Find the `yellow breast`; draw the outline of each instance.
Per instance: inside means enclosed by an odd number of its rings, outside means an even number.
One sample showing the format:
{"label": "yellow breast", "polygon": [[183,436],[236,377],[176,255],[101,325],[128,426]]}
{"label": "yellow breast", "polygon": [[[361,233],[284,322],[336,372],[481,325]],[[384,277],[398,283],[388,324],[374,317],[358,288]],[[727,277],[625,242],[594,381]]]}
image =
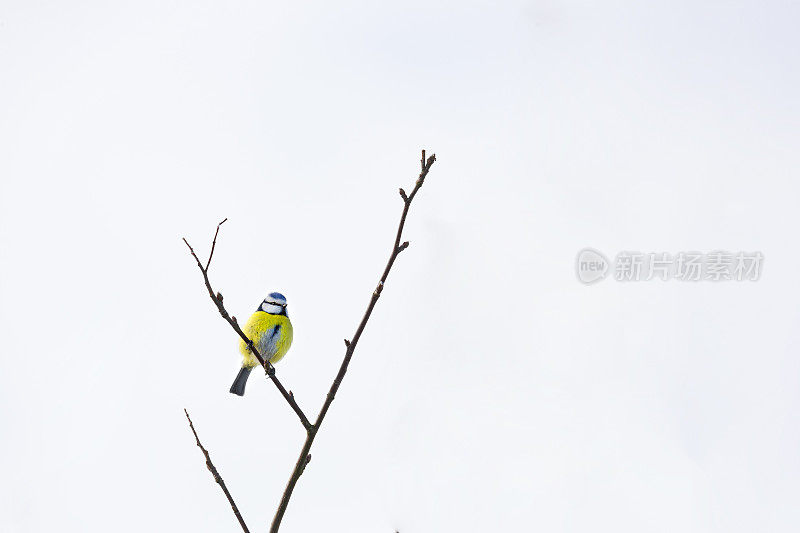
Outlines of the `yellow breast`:
{"label": "yellow breast", "polygon": [[[260,354],[274,364],[282,359],[291,345],[293,337],[293,330],[291,322],[287,316],[270,314],[262,311],[256,311],[248,320],[242,329],[245,334],[253,343]],[[244,357],[243,365],[249,367],[258,366],[258,361],[252,353],[246,343],[240,339],[239,346],[240,352]]]}

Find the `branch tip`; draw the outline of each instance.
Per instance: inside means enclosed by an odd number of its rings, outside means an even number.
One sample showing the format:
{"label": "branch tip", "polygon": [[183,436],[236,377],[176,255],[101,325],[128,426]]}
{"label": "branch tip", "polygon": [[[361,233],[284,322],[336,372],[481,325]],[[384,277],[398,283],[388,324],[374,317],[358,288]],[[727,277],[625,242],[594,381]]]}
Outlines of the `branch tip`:
{"label": "branch tip", "polygon": [[212,243],[212,245],[208,259],[205,267],[204,272],[208,272],[213,255],[220,227],[223,223],[227,221],[227,217],[218,223],[214,236]]}
{"label": "branch tip", "polygon": [[209,452],[202,444],[196,431],[186,408],[183,408],[191,429],[195,437],[197,446],[200,448],[205,458],[206,466],[211,473],[216,483],[220,486],[228,501],[244,533],[249,533],[247,526],[232,496],[226,486],[224,481],[211,460]]}

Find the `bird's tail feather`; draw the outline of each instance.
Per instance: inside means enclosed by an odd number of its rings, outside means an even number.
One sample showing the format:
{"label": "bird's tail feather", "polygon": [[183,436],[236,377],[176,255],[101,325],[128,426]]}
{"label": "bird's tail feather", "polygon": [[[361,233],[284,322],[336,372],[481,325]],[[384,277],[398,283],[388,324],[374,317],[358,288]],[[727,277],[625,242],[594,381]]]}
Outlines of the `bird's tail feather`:
{"label": "bird's tail feather", "polygon": [[239,396],[243,396],[245,391],[246,382],[251,372],[252,368],[246,367],[242,367],[239,372],[237,376],[230,389],[230,392]]}

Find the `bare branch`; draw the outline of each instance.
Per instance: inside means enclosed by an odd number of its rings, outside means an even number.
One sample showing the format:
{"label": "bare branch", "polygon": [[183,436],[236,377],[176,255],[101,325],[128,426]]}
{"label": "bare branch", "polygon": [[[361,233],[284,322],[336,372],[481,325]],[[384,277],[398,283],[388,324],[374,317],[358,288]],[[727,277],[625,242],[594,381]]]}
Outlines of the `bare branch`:
{"label": "bare branch", "polygon": [[307,428],[307,436],[291,476],[288,482],[270,529],[270,533],[277,533],[284,515],[293,491],[309,460],[309,452],[318,431],[332,403],[345,375],[356,346],[361,336],[381,293],[396,258],[409,245],[406,243],[400,244],[401,238],[409,208],[415,196],[424,183],[425,178],[436,159],[434,154],[427,158],[423,149],[421,163],[422,168],[411,194],[406,197],[405,192],[401,188],[401,195],[404,199],[404,206],[389,259],[378,284],[371,298],[364,315],[351,341],[345,340],[346,350],[343,361],[314,424]]}
{"label": "bare branch", "polygon": [[214,478],[215,482],[219,484],[222,490],[227,498],[238,521],[244,532],[245,533],[249,533],[247,526],[233,498],[227,488],[224,481],[215,467],[211,460],[209,452],[205,449],[200,440],[187,410],[185,408],[184,410],[191,429],[195,437],[197,446],[200,448],[206,459],[206,466]]}
{"label": "bare branch", "polygon": [[[270,528],[270,533],[277,533],[294,489],[300,477],[311,460],[310,450],[319,429],[332,403],[345,375],[356,346],[363,332],[384,287],[390,271],[398,255],[410,245],[407,241],[400,244],[407,215],[412,201],[423,184],[426,177],[436,159],[434,154],[427,158],[423,149],[421,161],[421,170],[414,187],[409,195],[401,188],[399,192],[404,201],[404,205],[393,246],[386,266],[369,302],[366,310],[351,340],[345,339],[346,351],[338,372],[314,423],[311,424],[296,402],[293,393],[285,389],[276,376],[274,367],[259,353],[251,340],[243,333],[235,317],[229,315],[223,304],[222,294],[213,290],[208,277],[208,271],[214,251],[220,227],[227,219],[217,225],[208,260],[204,267],[189,243],[183,239],[195,260],[203,276],[208,293],[221,315],[245,342],[283,396],[298,416],[306,431],[306,438],[282,497]],[[249,533],[245,524],[227,488],[211,462],[209,454],[200,442],[189,415],[185,409],[186,415],[197,442],[206,457],[206,463],[215,480],[223,489],[245,533]]]}
{"label": "bare branch", "polygon": [[220,222],[217,226],[213,240],[212,245],[207,263],[205,269],[206,272],[210,265],[213,255],[215,248],[216,242],[220,227],[223,223],[227,221],[227,217]]}
{"label": "bare branch", "polygon": [[258,351],[251,340],[244,334],[235,318],[229,315],[223,304],[223,301],[220,293],[215,293],[210,283],[208,275],[208,269],[214,249],[217,235],[221,224],[225,222],[227,218],[218,224],[208,262],[204,268],[192,247],[184,237],[183,240],[186,244],[195,260],[203,276],[205,285],[209,295],[221,315],[244,341],[266,372],[267,377],[273,382],[287,402],[297,415],[305,429],[308,430],[311,424],[306,416],[301,409],[292,395],[290,395],[277,377],[274,368]]}

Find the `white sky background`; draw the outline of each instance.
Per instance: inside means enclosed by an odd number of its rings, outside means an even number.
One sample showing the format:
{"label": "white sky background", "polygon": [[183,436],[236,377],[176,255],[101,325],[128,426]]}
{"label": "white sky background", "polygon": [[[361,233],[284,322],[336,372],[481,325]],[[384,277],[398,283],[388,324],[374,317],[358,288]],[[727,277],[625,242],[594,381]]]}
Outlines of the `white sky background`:
{"label": "white sky background", "polygon": [[[236,336],[217,314],[180,236],[206,255],[215,224],[226,216],[210,275],[230,311],[244,320],[271,289],[287,294],[296,342],[277,371],[309,415],[316,415],[385,262],[401,208],[397,187],[413,187],[421,147],[439,158],[413,206],[405,236],[412,245],[399,259],[312,451],[313,458],[293,496],[281,531],[412,532],[448,531],[787,532],[800,528],[800,364],[798,360],[798,91],[800,87],[797,24],[800,9],[787,3],[482,3],[325,3],[189,2],[73,3],[1,1],[0,6],[0,470],[0,530],[14,532],[75,531],[238,531],[236,521],[195,446],[182,411],[186,406],[252,530],[266,530],[302,443],[304,431],[274,387],[254,372],[243,399],[227,393],[239,365]],[[587,288],[575,280],[574,255],[586,245],[605,251],[760,250],[766,257],[762,279],[755,283],[603,282]]]}

